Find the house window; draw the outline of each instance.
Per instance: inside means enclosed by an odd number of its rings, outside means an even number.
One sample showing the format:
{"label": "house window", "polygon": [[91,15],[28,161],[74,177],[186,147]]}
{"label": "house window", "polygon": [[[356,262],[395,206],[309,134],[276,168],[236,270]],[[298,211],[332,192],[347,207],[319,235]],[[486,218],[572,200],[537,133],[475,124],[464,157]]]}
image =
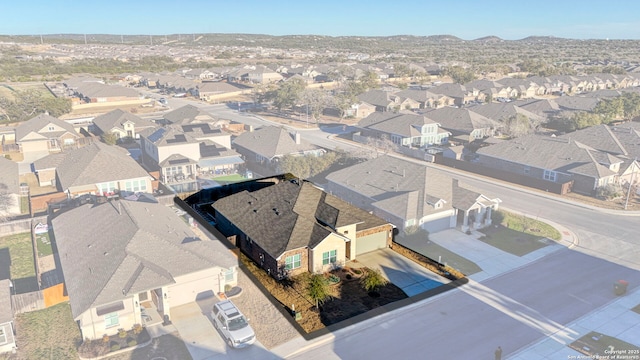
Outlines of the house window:
{"label": "house window", "polygon": [[48,129],[48,131],[54,131],[55,129],[55,127],[53,126],[49,126]]}
{"label": "house window", "polygon": [[73,145],[75,143],[74,139],[70,138],[68,138],[63,140],[64,145]]}
{"label": "house window", "polygon": [[116,182],[107,182],[109,183],[105,183],[97,184],[98,192],[98,194],[113,193],[116,189]]}
{"label": "house window", "polygon": [[557,173],[555,171],[545,170],[543,176],[544,179],[547,180],[556,182]]}
{"label": "house window", "polygon": [[330,250],[332,251],[324,252],[322,255],[322,264],[325,265],[333,264],[337,262],[337,250]]}
{"label": "house window", "polygon": [[145,191],[147,190],[146,181],[144,180],[131,180],[125,182],[125,187],[126,191],[132,192]]}
{"label": "house window", "polygon": [[229,268],[225,273],[225,281],[226,283],[235,281],[234,280],[234,278],[235,268]]}
{"label": "house window", "polygon": [[109,328],[120,325],[119,324],[119,317],[117,312],[113,313],[111,313],[104,316],[105,324],[105,328]]}
{"label": "house window", "polygon": [[289,256],[285,258],[285,270],[290,270],[295,269],[301,267],[301,255],[299,254],[294,254],[296,255]]}

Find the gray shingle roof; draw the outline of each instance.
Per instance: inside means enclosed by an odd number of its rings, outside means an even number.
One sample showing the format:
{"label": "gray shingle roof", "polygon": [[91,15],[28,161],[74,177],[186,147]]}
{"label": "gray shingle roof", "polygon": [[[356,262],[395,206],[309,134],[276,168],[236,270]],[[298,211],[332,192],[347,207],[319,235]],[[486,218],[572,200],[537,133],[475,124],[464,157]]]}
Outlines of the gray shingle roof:
{"label": "gray shingle roof", "polygon": [[260,155],[266,158],[270,159],[276,156],[282,156],[290,154],[295,154],[320,148],[302,139],[300,140],[300,144],[295,143],[294,135],[290,134],[286,129],[276,126],[267,126],[251,132],[246,132],[237,137],[233,142],[234,145],[242,147],[252,152]]}
{"label": "gray shingle roof", "polygon": [[425,116],[412,114],[379,112],[374,112],[365,118],[360,120],[358,127],[371,129],[386,133],[401,135],[406,137],[421,136],[421,126],[428,124],[436,124],[437,122]]}
{"label": "gray shingle roof", "polygon": [[424,115],[441,124],[441,127],[448,130],[469,134],[476,129],[497,128],[502,126],[499,122],[495,121],[468,109],[462,109],[451,107],[444,107],[426,112]]}
{"label": "gray shingle roof", "polygon": [[0,156],[0,192],[5,191],[10,194],[20,194],[19,177],[19,165],[15,162]]}
{"label": "gray shingle roof", "polygon": [[53,124],[78,137],[79,136],[71,124],[46,114],[41,114],[21,124],[15,129],[16,141],[20,141],[26,136],[33,132],[38,133],[47,138],[57,138],[65,132],[49,132],[47,128],[49,124]]}
{"label": "gray shingle roof", "polygon": [[357,96],[359,100],[376,106],[388,107],[389,105],[393,104],[393,100],[390,97],[390,93],[382,90],[371,90]]}
{"label": "gray shingle roof", "polygon": [[213,122],[216,120],[214,116],[192,105],[187,105],[164,114],[163,118],[168,121],[175,124],[181,124],[181,125],[194,123]]}
{"label": "gray shingle roof", "polygon": [[574,173],[596,178],[616,174],[596,161],[591,153],[596,151],[572,139],[558,138],[539,135],[529,135],[479,149],[476,153],[543,169],[569,174]]}
{"label": "gray shingle roof", "polygon": [[307,247],[314,248],[337,227],[358,223],[357,230],[371,228],[386,224],[385,221],[324,192],[306,181],[295,182],[283,181],[277,184],[252,192],[244,191],[219,199],[212,205],[216,211],[224,216],[249,237],[272,257],[277,259],[286,251]]}
{"label": "gray shingle roof", "polygon": [[[453,198],[454,194],[453,179],[447,174],[439,170],[411,162],[387,156],[383,156],[334,172],[327,176],[327,180],[340,185],[369,198],[373,206],[405,219],[420,218],[430,214],[448,210],[454,206]],[[433,205],[439,200],[445,200],[444,206],[437,209]],[[463,189],[461,186],[456,189]]]}
{"label": "gray shingle roof", "polygon": [[520,114],[525,116],[531,120],[538,122],[544,121],[543,117],[514,105],[511,103],[492,103],[488,104],[484,104],[470,107],[468,109],[483,116],[496,121],[503,122],[516,114]]}
{"label": "gray shingle roof", "polygon": [[170,208],[155,203],[124,201],[95,205],[88,204],[61,214],[52,220],[62,268],[74,318],[91,308],[120,300],[139,292],[175,283],[175,277],[218,266],[226,268],[236,265],[237,261],[225,246],[217,240],[211,241],[197,238],[186,223],[179,219]]}
{"label": "gray shingle roof", "polygon": [[50,155],[34,162],[35,171],[41,169],[56,168],[59,186],[63,191],[71,187],[96,184],[104,182],[115,181],[137,178],[149,177],[148,173],[132,158],[121,148],[104,144],[99,142],[95,142],[87,146],[57,154]]}
{"label": "gray shingle roof", "polygon": [[133,122],[135,129],[139,129],[156,126],[152,122],[148,121],[126,111],[120,109],[116,109],[105,114],[98,116],[93,119],[93,124],[100,129],[103,134],[109,132],[115,128],[124,131],[124,124],[128,121]]}

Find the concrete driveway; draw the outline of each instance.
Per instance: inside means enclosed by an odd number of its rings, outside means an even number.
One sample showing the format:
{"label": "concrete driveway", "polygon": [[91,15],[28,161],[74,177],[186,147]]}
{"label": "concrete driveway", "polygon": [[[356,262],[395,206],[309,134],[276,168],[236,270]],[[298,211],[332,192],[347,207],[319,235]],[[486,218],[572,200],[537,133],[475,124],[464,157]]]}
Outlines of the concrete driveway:
{"label": "concrete driveway", "polygon": [[390,282],[399,287],[409,296],[413,296],[450,282],[450,280],[432,272],[399,254],[390,249],[381,249],[358,256],[357,262],[371,269],[379,269],[382,273]]}
{"label": "concrete driveway", "polygon": [[276,357],[268,352],[258,341],[251,346],[241,349],[234,349],[229,347],[222,338],[220,333],[214,327],[209,314],[213,304],[217,301],[216,298],[211,298],[200,301],[191,303],[177,307],[171,309],[172,319],[173,325],[175,326],[194,360],[233,359],[272,359]]}

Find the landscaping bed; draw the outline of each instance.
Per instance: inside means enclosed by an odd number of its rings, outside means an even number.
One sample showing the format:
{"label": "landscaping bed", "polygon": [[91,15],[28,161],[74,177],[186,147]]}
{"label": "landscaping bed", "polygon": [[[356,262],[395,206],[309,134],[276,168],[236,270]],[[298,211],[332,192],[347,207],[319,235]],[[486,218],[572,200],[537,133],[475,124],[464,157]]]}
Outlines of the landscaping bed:
{"label": "landscaping bed", "polygon": [[104,335],[102,339],[86,341],[86,340],[82,343],[78,349],[78,354],[83,358],[93,358],[106,355],[112,352],[116,352],[120,350],[150,342],[150,337],[145,328],[140,325],[135,325],[132,329],[128,330],[122,329],[118,329],[118,334],[109,336]]}
{"label": "landscaping bed", "polygon": [[190,354],[183,341],[177,332],[171,334],[163,335],[152,340],[150,344],[144,347],[139,347],[131,351],[123,352],[103,358],[106,360],[134,360],[165,359],[173,359],[188,360],[192,359]]}
{"label": "landscaping bed", "polygon": [[428,257],[414,251],[398,243],[394,242],[392,248],[392,250],[413,261],[433,272],[453,281],[464,278],[465,274],[454,268],[441,264],[434,260]]}
{"label": "landscaping bed", "polygon": [[306,333],[310,333],[383,305],[406,298],[408,297],[401,289],[392,284],[387,284],[378,288],[376,292],[378,296],[374,297],[370,296],[360,283],[359,279],[371,270],[366,268],[358,269],[345,268],[336,270],[331,273],[340,280],[329,281],[330,274],[325,273],[331,297],[317,308],[315,302],[308,296],[307,287],[311,274],[304,273],[283,281],[277,281],[242,253],[240,259],[242,263],[263,287],[293,316],[293,310],[299,314],[298,323]]}

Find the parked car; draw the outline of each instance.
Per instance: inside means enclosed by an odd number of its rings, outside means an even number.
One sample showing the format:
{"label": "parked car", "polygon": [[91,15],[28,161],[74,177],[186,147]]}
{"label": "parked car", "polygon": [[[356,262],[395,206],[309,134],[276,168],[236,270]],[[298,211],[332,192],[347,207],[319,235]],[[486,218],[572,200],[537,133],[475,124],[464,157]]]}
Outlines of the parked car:
{"label": "parked car", "polygon": [[248,323],[248,320],[230,300],[227,300],[216,303],[213,307],[212,314],[214,325],[222,334],[229,346],[236,348],[242,348],[250,345],[254,343],[256,339],[255,334],[253,330]]}

